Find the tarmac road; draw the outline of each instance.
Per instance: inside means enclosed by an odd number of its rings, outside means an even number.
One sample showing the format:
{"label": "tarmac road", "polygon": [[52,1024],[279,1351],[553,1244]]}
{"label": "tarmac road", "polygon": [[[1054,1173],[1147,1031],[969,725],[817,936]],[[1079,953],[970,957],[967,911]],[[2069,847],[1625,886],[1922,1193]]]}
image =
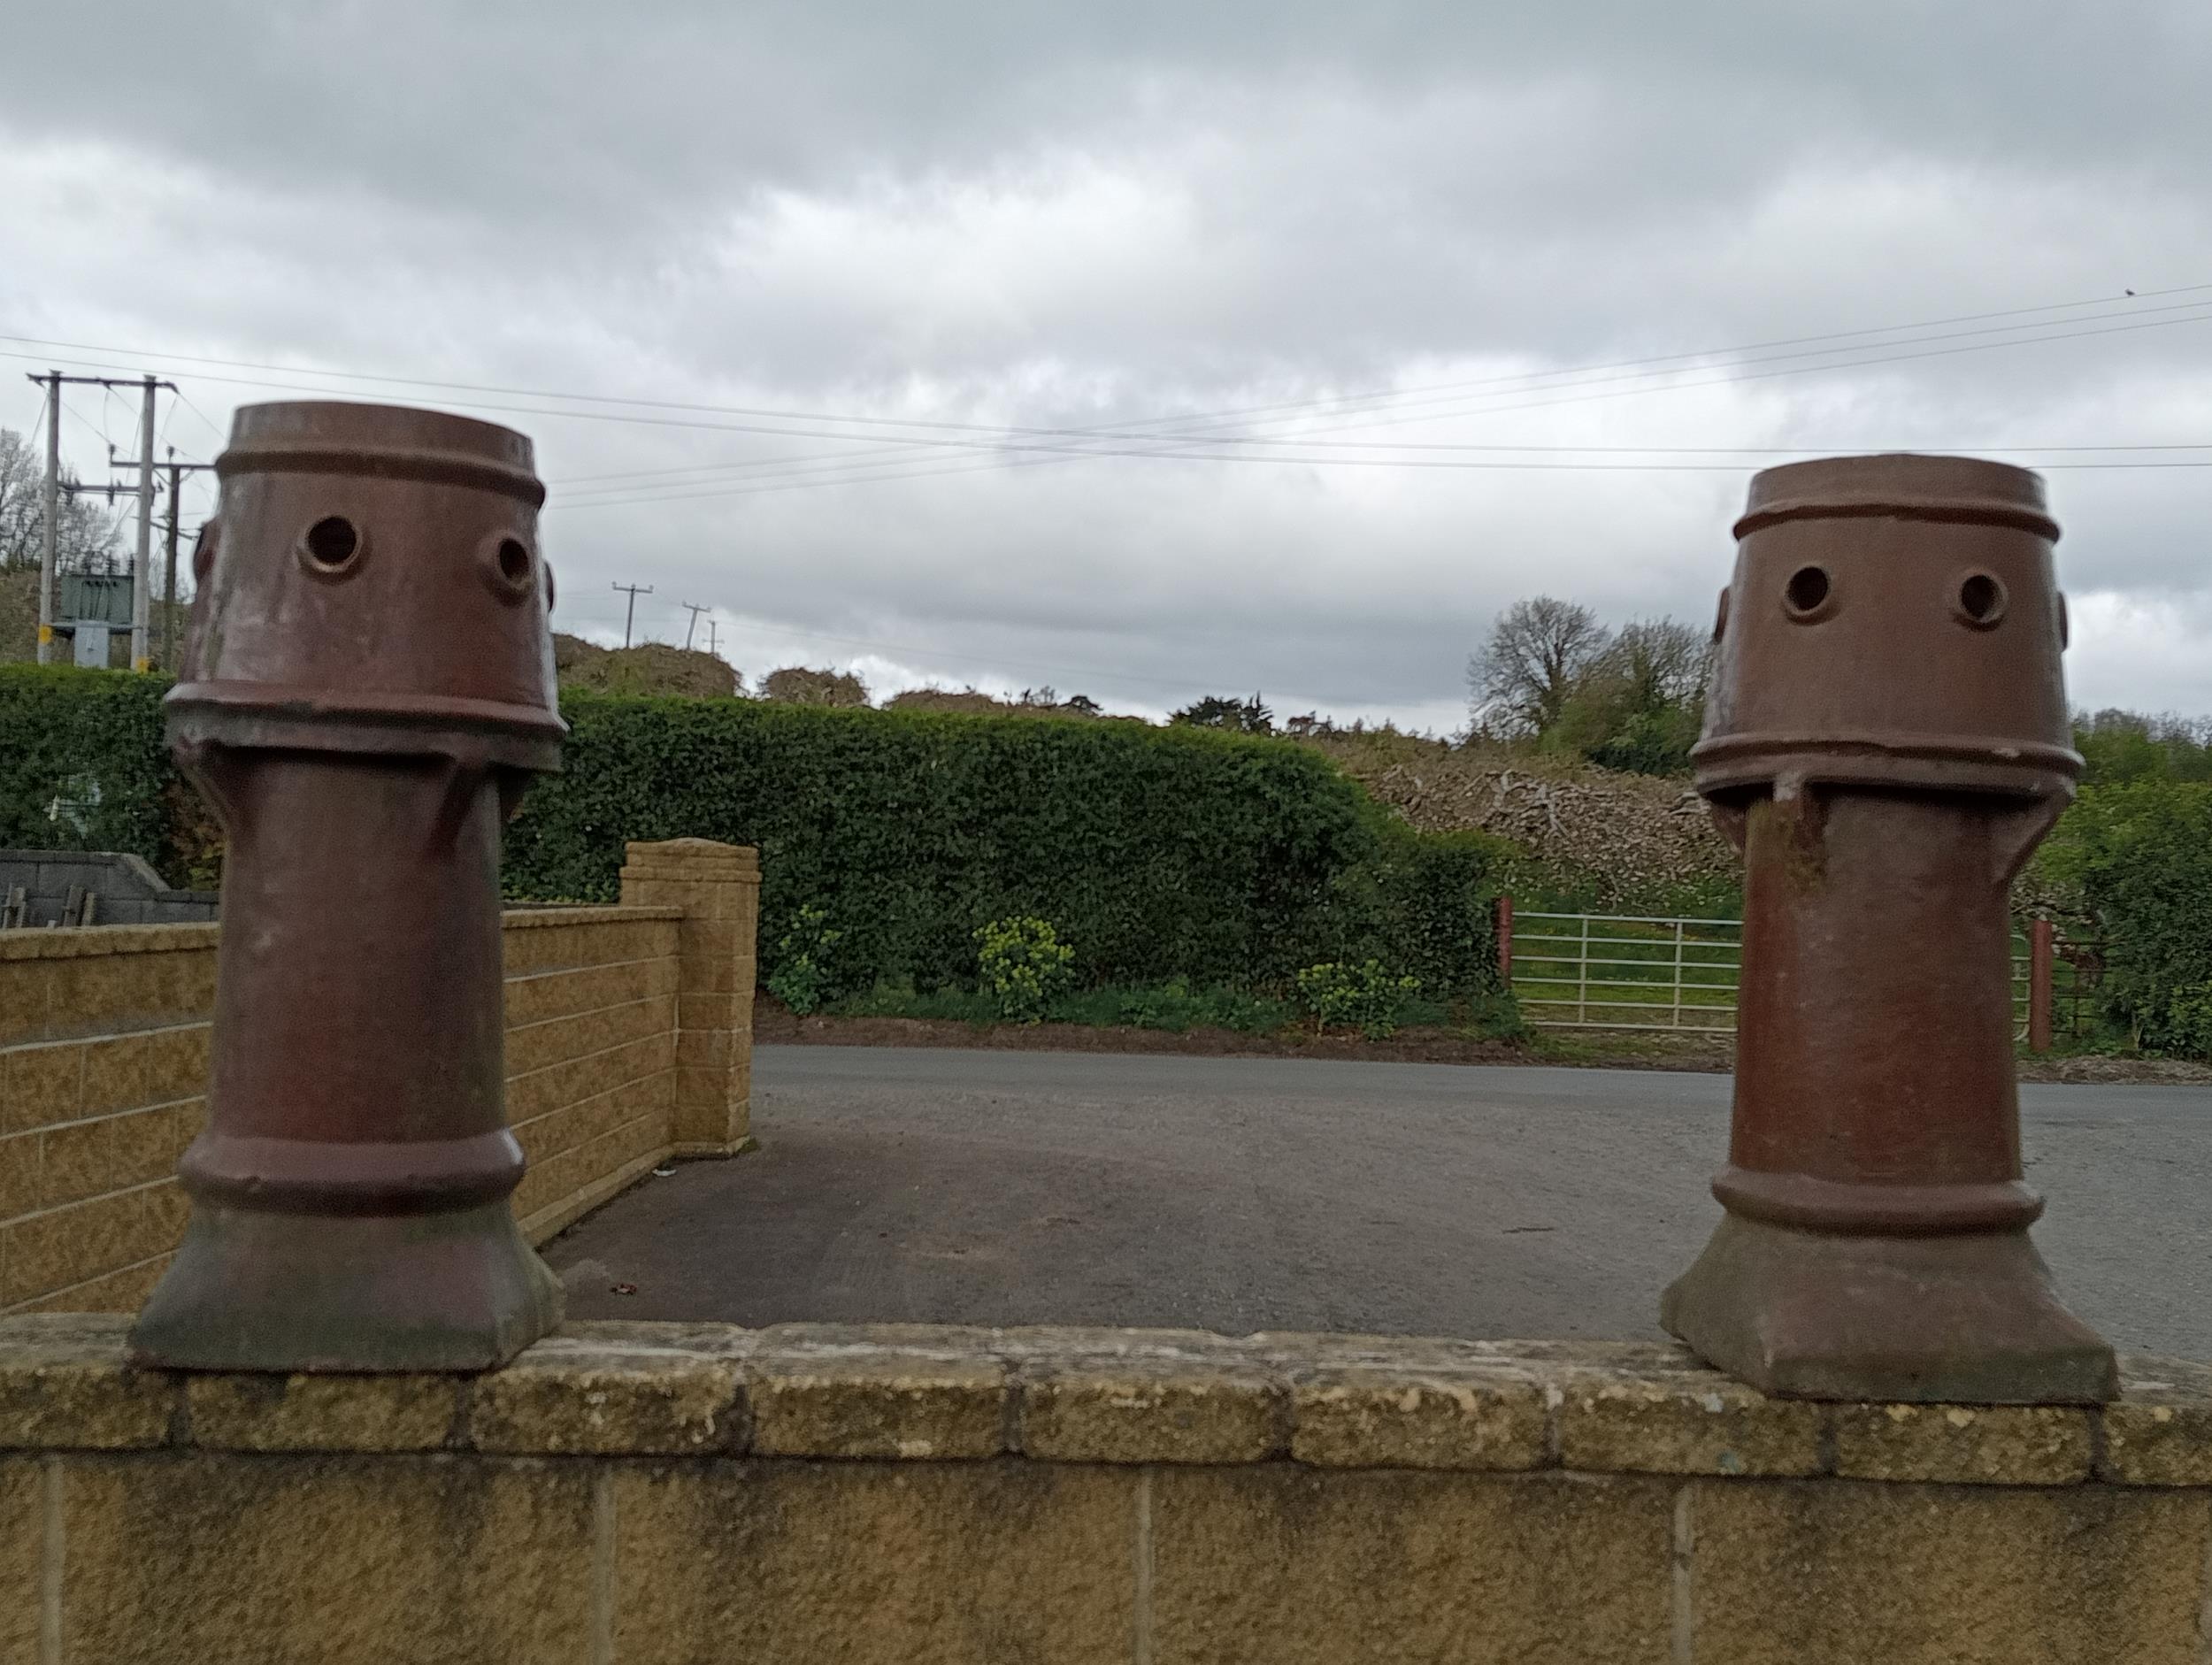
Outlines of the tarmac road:
{"label": "tarmac road", "polygon": [[[752,1117],[761,1149],[734,1161],[690,1163],[633,1188],[546,1247],[578,1317],[718,1319],[749,1325],[800,1320],[1191,1326],[1235,1335],[1265,1329],[1519,1338],[1655,1336],[1658,1292],[1701,1248],[1719,1213],[1705,1185],[1724,1155],[1730,1084],[1724,1076],[1611,1070],[802,1045],[758,1050]],[[2212,1092],[2201,1086],[2031,1085],[2021,1089],[2029,1178],[2050,1201],[2035,1236],[2071,1306],[2121,1348],[2212,1359]]]}

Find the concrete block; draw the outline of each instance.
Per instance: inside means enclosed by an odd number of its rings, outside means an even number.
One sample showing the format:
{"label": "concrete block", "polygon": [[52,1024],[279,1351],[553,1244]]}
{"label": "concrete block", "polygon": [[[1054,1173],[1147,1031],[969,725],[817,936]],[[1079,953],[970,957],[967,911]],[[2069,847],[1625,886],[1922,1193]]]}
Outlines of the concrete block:
{"label": "concrete block", "polygon": [[678,998],[678,1027],[687,1032],[727,1032],[749,1031],[751,1017],[751,1000],[731,993],[697,993],[687,991]]}
{"label": "concrete block", "polygon": [[38,1136],[41,1148],[38,1207],[52,1208],[157,1179],[173,1171],[178,1150],[175,1125],[180,1107],[165,1106],[129,1111],[48,1129]]}
{"label": "concrete block", "polygon": [[48,1038],[54,966],[50,962],[0,959],[0,1047],[12,1047]]}
{"label": "concrete block", "polygon": [[1317,1472],[1293,1465],[1161,1469],[1150,1472],[1151,1657],[1161,1665],[1315,1665],[1432,1660],[1520,1665],[1658,1665],[1671,1659],[1671,1485],[1657,1480],[1618,1479],[1596,1486],[1563,1475],[1516,1477],[1396,1470]]}
{"label": "concrete block", "polygon": [[893,1348],[821,1349],[770,1342],[757,1350],[745,1361],[746,1387],[753,1419],[752,1448],[757,1454],[805,1457],[937,1459],[995,1457],[1008,1449],[1010,1386],[1006,1367],[997,1360],[944,1358]]}
{"label": "concrete block", "polygon": [[[25,1045],[0,1052],[0,1131],[19,1132],[74,1118],[81,1113],[87,1047],[80,1042]],[[14,969],[0,964],[0,974]]]}
{"label": "concrete block", "polygon": [[1805,1485],[1748,1485],[1707,1480],[1690,1483],[1692,1649],[1697,1665],[1949,1665],[1968,1660],[1998,1665],[2056,1665],[2056,1661],[2194,1661],[2209,1507],[2202,1495],[2078,1486],[2048,1490],[1833,1481]]}
{"label": "concrete block", "polygon": [[0,1305],[24,1301],[141,1262],[173,1247],[182,1230],[186,1202],[173,1180],[98,1198],[0,1224]]}
{"label": "concrete block", "polygon": [[12,1665],[32,1665],[38,1661],[42,1624],[45,1462],[38,1459],[0,1455],[0,1661]]}
{"label": "concrete block", "polygon": [[2212,1485],[2212,1364],[2137,1354],[2121,1360],[2123,1399],[2101,1412],[2104,1439],[2103,1477],[2127,1485]]}
{"label": "concrete block", "polygon": [[118,1665],[136,1661],[315,1662],[319,1665],[482,1665],[485,1661],[528,1661],[533,1665],[588,1665],[593,1659],[593,1477],[578,1469],[475,1462],[462,1467],[439,1457],[277,1456],[193,1453],[120,1465],[75,1461],[64,1469],[64,1521],[67,1547],[63,1620],[70,1659]]}
{"label": "concrete block", "polygon": [[73,1314],[12,1317],[0,1322],[0,1446],[49,1450],[142,1448],[165,1442],[176,1402],[173,1381],[164,1374],[131,1370],[122,1360],[122,1340],[128,1325],[126,1319]]}
{"label": "concrete block", "polygon": [[1534,1469],[1548,1462],[1548,1404],[1543,1387],[1532,1375],[1509,1370],[1455,1370],[1346,1365],[1301,1371],[1294,1381],[1292,1453],[1300,1462],[1321,1467],[1454,1469],[1513,1470]]}
{"label": "concrete block", "polygon": [[1134,1469],[1016,1463],[716,1463],[627,1466],[615,1477],[616,1559],[612,1657],[627,1665],[720,1665],[729,1661],[840,1661],[841,1665],[971,1665],[979,1661],[1051,1661],[1056,1665],[1127,1665],[1135,1651]]}
{"label": "concrete block", "polygon": [[2089,1477],[2093,1451],[2092,1413],[2082,1408],[2045,1406],[1977,1407],[1933,1404],[1840,1404],[1832,1408],[1836,1474],[1847,1477],[1899,1481],[1933,1481],[2015,1485],[2069,1485]]}
{"label": "concrete block", "polygon": [[1772,1399],[1713,1372],[1663,1359],[1615,1362],[1601,1368],[1567,1368],[1554,1377],[1559,1461],[1570,1470],[1801,1477],[1822,1471],[1826,1408],[1809,1401]]}
{"label": "concrete block", "polygon": [[1024,1454],[1049,1460],[1118,1463],[1251,1462],[1286,1454],[1289,1446],[1288,1384],[1256,1365],[1126,1366],[1102,1362],[1051,1366],[1025,1372],[1018,1384],[1018,1444]]}
{"label": "concrete block", "polygon": [[733,1083],[727,1071],[710,1069],[679,1069],[672,1073],[673,1141],[687,1146],[727,1147],[742,1143],[749,1134],[749,1104],[744,1097],[733,1097]]}
{"label": "concrete block", "polygon": [[676,1055],[677,1067],[708,1071],[726,1071],[733,1058],[732,1032],[726,1029],[682,1028],[678,1032]]}
{"label": "concrete block", "polygon": [[255,1451],[397,1452],[437,1450],[445,1445],[458,1425],[464,1379],[448,1376],[393,1374],[359,1377],[196,1374],[183,1377],[190,1441],[201,1449]]}
{"label": "concrete block", "polygon": [[42,1135],[33,1132],[0,1135],[0,1222],[31,1211],[38,1207],[43,1184],[41,1170]]}
{"label": "concrete block", "polygon": [[[49,1026],[58,1038],[111,1035],[121,1032],[205,1021],[212,1009],[215,952],[211,948],[164,951],[86,953],[52,962]],[[176,927],[142,927],[149,933]]]}
{"label": "concrete block", "polygon": [[127,1265],[83,1282],[67,1286],[27,1302],[12,1310],[24,1314],[135,1314],[150,1296],[174,1255],[166,1251],[149,1260]]}
{"label": "concrete block", "polygon": [[733,994],[737,990],[738,974],[735,956],[730,952],[692,952],[687,947],[678,956],[680,991],[687,995],[714,994]]}
{"label": "concrete block", "polygon": [[697,1348],[623,1345],[590,1334],[557,1334],[535,1344],[508,1367],[476,1379],[469,1391],[467,1439],[480,1451],[521,1454],[625,1454],[697,1455],[743,1450],[749,1430],[737,1357]]}

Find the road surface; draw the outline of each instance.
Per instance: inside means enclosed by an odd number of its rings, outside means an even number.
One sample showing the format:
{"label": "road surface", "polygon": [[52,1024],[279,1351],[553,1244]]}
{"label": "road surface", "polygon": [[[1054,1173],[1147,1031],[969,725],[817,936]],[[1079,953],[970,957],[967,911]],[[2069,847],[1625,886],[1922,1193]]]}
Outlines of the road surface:
{"label": "road surface", "polygon": [[[757,1152],[646,1180],[547,1247],[578,1317],[713,1318],[750,1325],[796,1320],[1181,1326],[1238,1334],[1269,1329],[1522,1338],[1654,1336],[1658,1292],[1700,1249],[1719,1213],[1705,1185],[1724,1155],[1730,1082],[1723,1076],[1616,1070],[818,1046],[760,1048],[753,1083]],[[2070,1304],[2120,1347],[2212,1358],[2212,1092],[2200,1086],[2026,1086],[2022,1090],[2028,1178],[2050,1201],[2035,1236]]]}

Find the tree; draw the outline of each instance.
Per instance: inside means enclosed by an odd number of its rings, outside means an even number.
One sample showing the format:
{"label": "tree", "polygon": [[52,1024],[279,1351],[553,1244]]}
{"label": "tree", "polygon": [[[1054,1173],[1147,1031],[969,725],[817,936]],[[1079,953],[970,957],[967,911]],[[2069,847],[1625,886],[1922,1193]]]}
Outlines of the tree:
{"label": "tree", "polygon": [[0,570],[12,571],[38,564],[42,534],[42,486],[45,470],[19,434],[0,428]]}
{"label": "tree", "polygon": [[1540,735],[1556,724],[1578,687],[1611,640],[1591,610],[1547,595],[1517,602],[1496,618],[1484,647],[1471,657],[1468,669],[1471,729],[1510,735]]}
{"label": "tree", "polygon": [[[42,552],[44,464],[27,438],[12,430],[0,429],[0,571],[35,570]],[[66,571],[101,567],[113,550],[119,520],[105,510],[104,500],[66,494],[60,500],[57,530],[57,568]]]}
{"label": "tree", "polygon": [[2170,713],[2155,717],[2108,708],[2089,715],[2077,714],[2073,721],[2074,748],[2085,758],[2084,785],[2101,785],[2145,779],[2212,780],[2212,718],[2186,719]]}
{"label": "tree", "polygon": [[1256,691],[1247,702],[1219,696],[1209,696],[1171,714],[1169,723],[1254,734],[1269,734],[1274,733],[1272,714]]}
{"label": "tree", "polygon": [[1546,740],[1559,749],[1574,751],[1605,768],[1649,774],[1678,774],[1689,768],[1689,752],[1699,736],[1712,657],[1712,644],[1703,633],[1676,619],[1635,620],[1624,626],[1586,671]]}
{"label": "tree", "polygon": [[765,700],[819,706],[859,707],[869,705],[869,693],[864,682],[853,673],[803,667],[786,667],[769,672],[760,686],[760,697]]}

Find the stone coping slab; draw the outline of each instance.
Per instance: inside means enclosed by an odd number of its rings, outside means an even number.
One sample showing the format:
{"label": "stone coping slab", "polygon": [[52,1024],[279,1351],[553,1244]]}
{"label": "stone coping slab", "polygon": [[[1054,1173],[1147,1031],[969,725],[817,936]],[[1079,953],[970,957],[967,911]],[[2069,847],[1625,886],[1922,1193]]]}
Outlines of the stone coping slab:
{"label": "stone coping slab", "polygon": [[[98,925],[62,929],[24,929],[0,932],[0,962],[82,958],[104,955],[207,949],[219,946],[220,923]],[[509,930],[625,923],[643,920],[680,920],[687,916],[681,907],[562,904],[545,906],[510,905],[502,913],[503,927]]]}
{"label": "stone coping slab", "polygon": [[1479,1341],[1280,1333],[1230,1339],[1194,1331],[794,1324],[755,1331],[713,1324],[573,1323],[488,1376],[279,1377],[133,1370],[124,1360],[127,1316],[37,1314],[0,1320],[0,1451],[200,1448],[205,1450],[968,1461],[1005,1457],[1102,1464],[1235,1464],[1286,1461],[1312,1468],[1788,1477],[2006,1485],[2212,1486],[2212,1366],[2146,1355],[2124,1360],[2124,1398],[2102,1408],[1832,1404],[1767,1398],[1707,1369],[1671,1344]]}
{"label": "stone coping slab", "polygon": [[680,920],[686,917],[683,908],[611,904],[510,904],[502,911],[503,928],[509,930],[626,923],[642,920]]}
{"label": "stone coping slab", "polygon": [[65,959],[114,955],[199,950],[217,948],[222,928],[217,922],[159,925],[119,925],[58,928],[27,928],[0,932],[0,962]]}

